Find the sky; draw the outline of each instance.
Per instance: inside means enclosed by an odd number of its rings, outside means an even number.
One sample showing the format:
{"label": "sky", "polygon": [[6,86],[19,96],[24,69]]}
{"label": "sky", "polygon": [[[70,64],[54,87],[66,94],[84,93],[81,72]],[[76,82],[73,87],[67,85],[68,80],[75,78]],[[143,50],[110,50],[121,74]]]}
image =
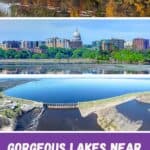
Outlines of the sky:
{"label": "sky", "polygon": [[18,19],[2,20],[1,18],[0,23],[0,41],[7,40],[46,40],[47,38],[54,37],[58,37],[63,38],[72,39],[72,35],[75,30],[78,29],[81,34],[82,39],[84,43],[85,44],[89,44],[93,41],[97,40],[113,38],[121,38],[127,40],[131,40],[138,37],[146,38],[150,39],[150,19],[115,19],[117,20],[111,19],[63,19],[65,20],[59,19],[40,19],[42,20],[36,19]]}

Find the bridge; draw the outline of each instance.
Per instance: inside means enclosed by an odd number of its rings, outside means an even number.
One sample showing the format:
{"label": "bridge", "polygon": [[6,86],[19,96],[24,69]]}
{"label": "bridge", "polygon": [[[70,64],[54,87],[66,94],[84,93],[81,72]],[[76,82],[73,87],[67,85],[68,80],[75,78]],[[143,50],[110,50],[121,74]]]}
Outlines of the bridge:
{"label": "bridge", "polygon": [[50,109],[75,109],[79,107],[79,104],[77,103],[46,103],[48,104],[43,104],[44,107]]}

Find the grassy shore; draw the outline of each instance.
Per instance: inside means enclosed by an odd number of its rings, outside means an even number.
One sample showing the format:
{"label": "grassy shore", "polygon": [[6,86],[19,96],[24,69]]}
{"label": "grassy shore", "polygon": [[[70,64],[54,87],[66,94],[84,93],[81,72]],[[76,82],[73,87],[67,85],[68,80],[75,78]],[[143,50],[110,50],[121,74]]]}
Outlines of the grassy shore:
{"label": "grassy shore", "polygon": [[97,60],[91,59],[1,59],[0,62],[0,64],[7,63],[5,64],[14,63],[37,63],[35,64],[44,63],[97,63]]}

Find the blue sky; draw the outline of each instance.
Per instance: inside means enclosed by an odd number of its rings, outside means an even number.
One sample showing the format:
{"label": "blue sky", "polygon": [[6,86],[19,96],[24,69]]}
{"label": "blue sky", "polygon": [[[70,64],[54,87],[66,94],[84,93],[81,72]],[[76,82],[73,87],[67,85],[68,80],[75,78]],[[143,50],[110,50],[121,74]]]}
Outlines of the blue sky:
{"label": "blue sky", "polygon": [[129,20],[124,19],[114,20],[110,19],[100,20],[89,19],[79,20],[66,19],[64,20],[58,19],[60,20],[31,20],[33,19],[27,20],[17,20],[12,19],[14,20],[0,20],[0,41],[7,40],[44,40],[50,37],[57,36],[59,37],[71,39],[72,38],[72,34],[76,29],[77,27],[80,32],[83,40],[85,44],[91,43],[91,41],[104,39],[111,38],[122,38],[126,40],[130,40],[136,37],[140,37],[149,38],[150,40],[150,19],[145,20],[137,19],[133,20],[129,19]]}

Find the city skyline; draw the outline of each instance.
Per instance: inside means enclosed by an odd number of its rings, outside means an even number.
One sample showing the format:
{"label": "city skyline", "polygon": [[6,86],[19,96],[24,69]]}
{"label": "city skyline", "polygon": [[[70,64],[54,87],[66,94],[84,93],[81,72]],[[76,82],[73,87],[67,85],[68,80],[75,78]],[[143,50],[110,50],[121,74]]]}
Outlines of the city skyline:
{"label": "city skyline", "polygon": [[136,37],[141,38],[150,38],[150,32],[148,32],[150,24],[150,20],[124,20],[126,19],[109,20],[105,19],[101,20],[91,20],[87,19],[83,20],[64,20],[60,19],[56,20],[52,19],[53,20],[1,20],[0,25],[0,41],[9,40],[45,40],[50,37],[59,37],[67,39],[72,39],[72,35],[75,30],[78,29],[81,34],[82,38],[84,44],[91,44],[92,41],[104,39],[114,38],[125,39],[126,41],[131,40]]}

